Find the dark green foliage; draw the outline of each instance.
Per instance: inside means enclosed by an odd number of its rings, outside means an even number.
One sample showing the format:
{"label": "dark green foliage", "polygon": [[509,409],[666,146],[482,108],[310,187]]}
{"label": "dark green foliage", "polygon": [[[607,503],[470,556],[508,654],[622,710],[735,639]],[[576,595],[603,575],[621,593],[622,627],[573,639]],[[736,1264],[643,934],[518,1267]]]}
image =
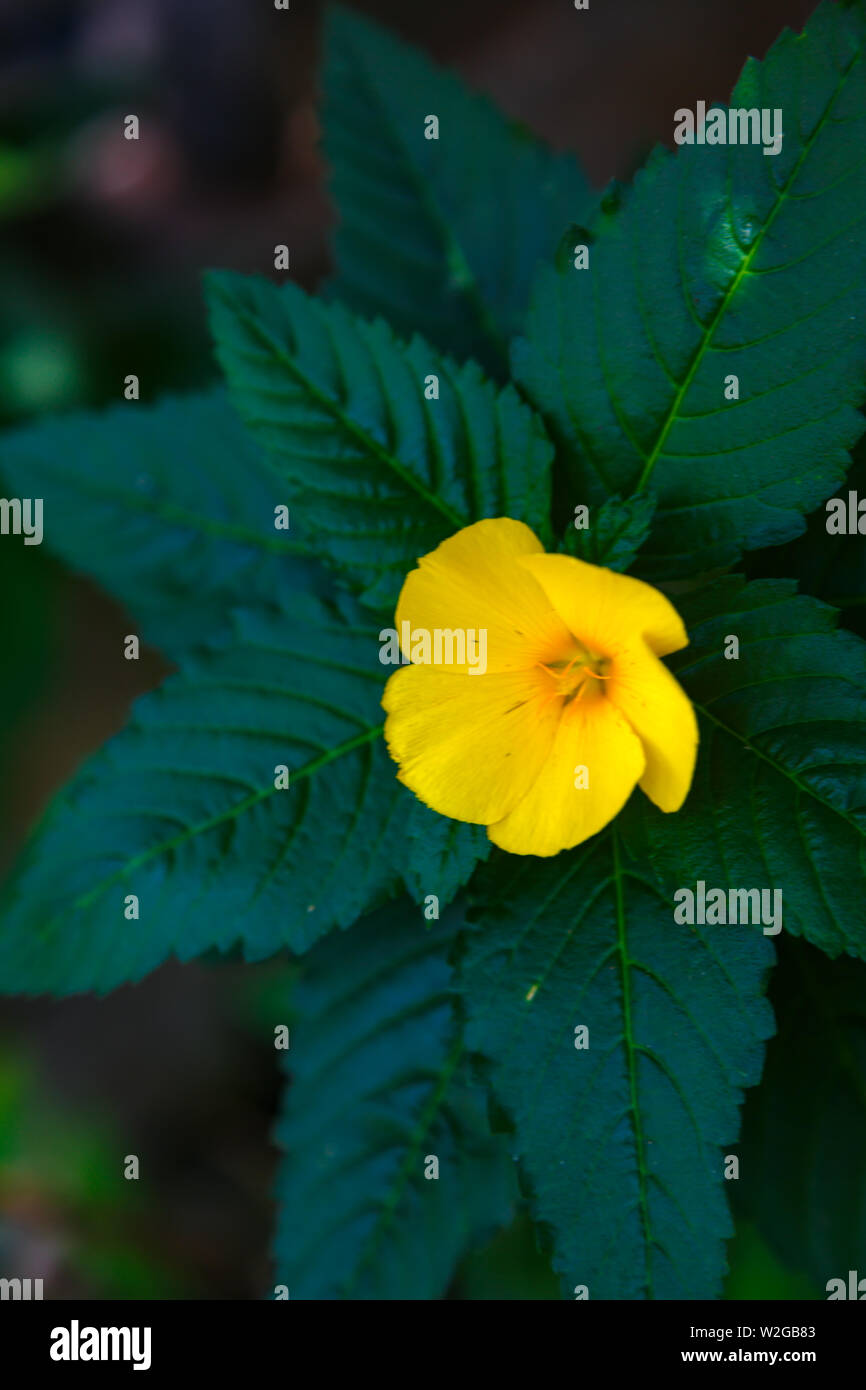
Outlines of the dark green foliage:
{"label": "dark green foliage", "polygon": [[469,879],[477,862],[488,857],[491,846],[484,827],[453,821],[437,814],[413,797],[406,813],[407,862],[403,875],[407,890],[420,903],[429,894],[435,894],[442,904],[448,903]]}
{"label": "dark green foliage", "polygon": [[790,1268],[810,1274],[825,1298],[827,1280],[847,1277],[850,1268],[865,1276],[863,1252],[866,1247],[866,1173],[862,1162],[866,1144],[866,966],[851,960],[828,961],[799,940],[781,943],[779,967],[772,980],[779,1035],[769,1046],[761,1088],[751,1093],[744,1114],[741,1177],[736,1189],[738,1204]]}
{"label": "dark green foliage", "polygon": [[[494,1234],[527,1206],[568,1298],[718,1298],[726,1266],[725,1155],[742,1154],[741,1246],[823,1283],[857,1265],[862,1238],[860,1148],[866,1080],[859,962],[816,963],[814,950],[865,956],[866,648],[819,598],[840,598],[850,621],[863,599],[859,539],[827,536],[821,503],[863,480],[844,480],[866,390],[866,7],[822,5],[803,37],[785,33],[762,63],[747,62],[731,106],[783,110],[784,146],[774,157],[751,143],[656,152],[629,191],[612,186],[594,209],[573,160],[552,154],[405,45],[343,10],[331,15],[326,41],[326,149],[339,208],[338,271],[324,298],[225,272],[208,277],[212,327],[236,415],[220,393],[29,426],[0,442],[0,468],[19,495],[45,497],[47,545],[116,596],[180,668],[58,798],[33,836],[0,915],[0,983],[9,992],[107,990],[162,963],[238,946],[253,961],[288,949],[298,956],[281,1146],[275,1279],[295,1298],[428,1299],[473,1287],[551,1296],[546,1256],[533,1251],[528,1279],[479,1280],[460,1259],[487,1238],[507,1253],[526,1227]],[[484,828],[439,818],[401,786],[382,739],[380,633],[416,560],[475,519],[520,518],[551,548],[662,583],[687,623],[691,645],[669,661],[697,709],[702,737],[694,783],[682,811],[664,816],[637,790],[614,826],[551,860],[492,853]],[[762,922],[710,925],[674,921],[675,893],[708,887],[783,892],[783,967],[775,984],[781,1031],[739,1149],[739,1104],[759,1078],[772,1020],[763,986],[775,952]],[[743,553],[787,542],[749,559],[750,575],[801,575],[749,581],[724,573]],[[273,528],[279,504],[291,508],[290,535]],[[579,504],[591,507],[587,532],[569,524]],[[518,386],[503,381],[512,335]],[[427,115],[439,116],[440,140],[424,140]],[[574,246],[586,243],[589,268],[574,268]],[[515,1202],[515,1158],[527,1196]],[[465,887],[466,902],[436,916]]]}
{"label": "dark green foliage", "polygon": [[[239,613],[234,645],[191,661],[158,691],[139,700],[130,726],[89,762],[52,808],[9,891],[0,940],[0,976],[7,991],[70,993],[88,989],[104,991],[145,974],[172,954],[186,960],[212,948],[227,950],[240,940],[248,959],[260,959],[287,945],[301,952],[332,926],[347,926],[394,887],[404,855],[405,793],[396,781],[380,736],[382,676],[374,630],[349,626],[313,598],[293,595],[272,612]],[[125,920],[123,907],[129,893],[140,898],[140,920]],[[275,769],[282,764],[290,768],[290,788],[275,791]]]}
{"label": "dark green foliage", "polygon": [[[460,916],[430,924],[404,899],[359,922],[345,937],[323,943],[311,954],[297,998],[286,1066],[289,1080],[285,1110],[275,1137],[285,1153],[276,1189],[280,1207],[275,1250],[275,1281],[287,1284],[291,1298],[434,1299],[444,1295],[461,1254],[510,1218],[516,1193],[512,1163],[503,1139],[489,1134],[483,1092],[471,1082],[465,1052],[453,1019],[449,957]],[[438,1178],[425,1177],[428,1156],[439,1158]]]}
{"label": "dark green foliage", "polygon": [[611,497],[590,513],[590,527],[579,529],[571,525],[565,535],[562,550],[585,561],[619,571],[627,571],[650,532],[656,503],[655,494],[645,493],[625,499]]}
{"label": "dark green foliage", "polygon": [[[363,314],[385,316],[406,337],[419,333],[458,358],[473,357],[495,376],[508,375],[508,339],[521,329],[533,274],[540,259],[552,260],[564,225],[590,208],[589,189],[573,157],[553,154],[524,128],[508,120],[485,98],[466,89],[458,78],[369,21],[336,5],[330,11],[326,35],[324,142],[339,221],[336,237],[337,276],[329,292]],[[440,139],[425,139],[425,118],[431,112],[439,117]]]}
{"label": "dark green foliage", "polygon": [[[568,460],[573,503],[597,503],[614,490],[624,495],[651,485],[660,499],[653,532],[641,555],[641,568],[648,578],[694,573],[696,557],[705,568],[729,564],[744,550],[779,543],[803,531],[802,516],[838,486],[863,425],[857,410],[866,386],[866,354],[862,325],[866,307],[866,269],[862,229],[866,213],[866,64],[863,60],[866,25],[861,5],[848,10],[825,2],[802,37],[785,32],[762,63],[749,59],[731,99],[732,108],[780,108],[784,113],[782,150],[768,157],[758,144],[683,146],[675,156],[657,151],[618,212],[604,220],[590,249],[590,270],[542,268],[536,285],[526,339],[515,347],[515,371]],[[724,399],[725,377],[738,376],[740,400]]]}
{"label": "dark green foliage", "polygon": [[[672,818],[647,805],[641,818],[626,818],[637,843],[647,850],[669,885],[693,888],[699,878],[711,886],[771,887],[783,890],[784,930],[804,935],[832,956],[844,951],[866,956],[866,914],[863,910],[863,873],[866,863],[866,643],[837,627],[835,611],[796,592],[787,581],[758,581],[750,585],[729,576],[679,604],[690,633],[691,646],[670,661],[698,711],[702,744],[695,779],[684,808]],[[724,658],[727,635],[739,636],[739,659]]]}
{"label": "dark green foliage", "polygon": [[[865,532],[835,533],[826,529],[833,516],[824,505],[808,518],[806,534],[784,546],[765,550],[750,557],[749,574],[758,577],[798,575],[801,589],[842,609],[844,624],[866,638],[866,517],[858,514],[858,525],[861,521]],[[837,498],[845,504],[846,514],[850,504],[849,493],[855,493],[855,508],[866,499],[866,448],[861,440],[854,452],[854,462],[844,482],[837,490]]]}
{"label": "dark green foliage", "polygon": [[[209,275],[211,315],[219,353],[237,407],[259,441],[270,452],[304,518],[304,534],[316,552],[365,589],[364,598],[373,605],[392,608],[406,572],[419,557],[462,526],[487,516],[517,515],[545,535],[548,531],[551,447],[539,423],[511,386],[499,393],[473,362],[460,367],[415,337],[407,349],[381,320],[371,324],[355,319],[340,306],[325,307],[290,283],[278,290],[268,282],[224,273]],[[439,400],[425,400],[425,379],[437,375],[441,394]]]}
{"label": "dark green foliage", "polygon": [[524,1211],[511,1227],[499,1233],[485,1246],[469,1255],[457,1274],[456,1297],[471,1299],[516,1301],[556,1299],[560,1296],[558,1282],[539,1246],[537,1231]]}
{"label": "dark green foliage", "polygon": [[51,419],[5,434],[0,442],[0,464],[12,496],[44,498],[45,544],[71,567],[92,577],[127,607],[144,638],[176,658],[228,629],[231,606],[269,599],[287,572],[310,573],[295,556],[301,547],[274,526],[274,506],[285,501],[248,433],[242,427],[221,388],[196,396],[168,398],[151,407],[129,403],[106,410]]}
{"label": "dark green foliage", "polygon": [[[479,906],[462,973],[469,1045],[493,1061],[493,1086],[515,1123],[515,1142],[534,1193],[534,1215],[553,1231],[556,1267],[567,1297],[577,1285],[587,1286],[589,1298],[705,1299],[717,1296],[724,1267],[724,1240],[732,1231],[723,1193],[723,1147],[736,1142],[741,1089],[758,1081],[771,1016],[761,991],[773,950],[759,932],[676,926],[671,904],[642,871],[624,860],[614,831],[569,854],[542,861],[497,855],[476,880]],[[575,1028],[588,1028],[588,1048],[576,1047]]]}

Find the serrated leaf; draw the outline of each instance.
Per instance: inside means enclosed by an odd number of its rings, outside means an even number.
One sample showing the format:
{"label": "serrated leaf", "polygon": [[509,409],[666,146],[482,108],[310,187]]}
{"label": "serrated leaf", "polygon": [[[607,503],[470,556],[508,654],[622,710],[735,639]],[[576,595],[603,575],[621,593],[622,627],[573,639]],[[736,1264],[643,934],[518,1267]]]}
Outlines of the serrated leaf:
{"label": "serrated leaf", "polygon": [[[383,313],[401,334],[419,333],[459,358],[475,357],[496,377],[508,376],[508,339],[522,327],[533,272],[540,259],[552,259],[564,224],[585,214],[592,196],[574,157],[555,154],[524,129],[502,115],[486,98],[467,89],[459,78],[367,19],[340,7],[331,7],[326,26],[324,142],[340,222],[336,235],[337,278],[328,291],[366,315]],[[439,139],[425,139],[425,119],[431,113],[439,119]]]}
{"label": "serrated leaf", "polygon": [[231,605],[269,599],[289,567],[301,571],[297,543],[274,526],[276,505],[286,500],[227,400],[223,387],[198,395],[165,399],[155,406],[127,404],[100,412],[81,412],[23,427],[0,437],[0,465],[13,495],[44,499],[44,544],[74,569],[93,578],[140,622],[140,635],[175,658],[228,629]]}
{"label": "serrated leaf", "polygon": [[866,1143],[866,966],[849,958],[831,962],[799,940],[781,942],[778,968],[773,977],[772,997],[778,1020],[778,1037],[770,1043],[761,1086],[750,1094],[744,1112],[740,1176],[734,1200],[791,1269],[810,1274],[823,1292],[831,1278],[842,1278],[847,1285],[849,1268],[864,1276],[863,1253],[866,1243],[866,1179],[862,1159]]}
{"label": "serrated leaf", "polygon": [[455,821],[436,813],[413,796],[406,812],[407,855],[402,878],[411,897],[422,903],[429,894],[435,894],[441,907],[450,902],[461,887],[468,881],[478,862],[488,859],[491,845],[484,826]]}
{"label": "serrated leaf", "polygon": [[[406,573],[420,556],[465,525],[486,516],[510,515],[547,534],[549,525],[551,447],[540,424],[510,386],[499,393],[473,362],[459,367],[418,338],[405,347],[381,319],[372,324],[356,319],[341,306],[325,306],[289,283],[279,289],[265,280],[225,273],[208,276],[212,326],[234,402],[297,500],[303,534],[319,555],[366,589],[364,599],[375,606],[392,607]],[[440,399],[425,400],[424,383],[429,373],[439,377]]]}
{"label": "serrated leaf", "polygon": [[[235,645],[191,660],[159,690],[136,703],[131,724],[88,763],[54,804],[30,845],[0,913],[0,988],[10,993],[103,991],[140,978],[172,954],[183,960],[241,942],[247,959],[261,959],[285,947],[302,952],[333,925],[345,926],[396,889],[404,842],[405,789],[399,786],[380,737],[383,676],[375,630],[347,624],[315,598],[291,592],[280,609],[237,614]],[[139,919],[126,920],[124,906],[132,893],[139,898]],[[277,766],[290,768],[289,789],[275,789]]]}
{"label": "serrated leaf", "polygon": [[[346,937],[322,943],[305,962],[285,1065],[290,1081],[275,1140],[285,1152],[277,1183],[279,1211],[275,1248],[276,1280],[288,1286],[290,1299],[434,1299],[443,1297],[459,1259],[473,1243],[510,1218],[515,1197],[513,1167],[502,1139],[490,1136],[482,1095],[471,1081],[452,1010],[449,956],[459,918],[454,914],[432,925],[404,900],[362,920]],[[427,1156],[439,1158],[439,1178],[424,1178]]]}
{"label": "serrated leaf", "polygon": [[[591,1299],[705,1299],[717,1297],[725,1263],[723,1242],[732,1230],[723,1190],[723,1152],[736,1140],[742,1088],[757,1082],[771,1018],[761,987],[773,950],[755,928],[689,928],[673,922],[673,904],[660,893],[647,870],[624,859],[614,834],[605,834],[570,854],[539,862],[497,854],[479,875],[477,927],[469,937],[462,974],[469,1046],[491,1060],[493,1087],[514,1121],[516,1146],[533,1193],[534,1215],[554,1233],[554,1261],[567,1297],[584,1284]],[[588,1048],[577,1048],[575,1029],[588,1028]]]}
{"label": "serrated leaf", "polygon": [[[683,146],[675,157],[657,150],[620,210],[598,227],[587,270],[540,271],[525,341],[514,346],[515,371],[570,463],[574,505],[654,487],[660,500],[653,533],[641,555],[641,572],[650,578],[687,573],[729,564],[743,551],[788,540],[803,531],[803,516],[839,484],[864,424],[856,409],[866,393],[866,262],[863,255],[863,224],[866,217],[866,77],[864,8],[823,4],[801,37],[785,32],[761,63],[749,59],[732,96],[732,108],[783,112],[783,146],[775,157],[753,144]],[[725,399],[727,377],[739,378],[739,399]]]}
{"label": "serrated leaf", "polygon": [[[698,879],[713,887],[781,889],[784,930],[803,935],[827,953],[866,955],[866,916],[863,911],[863,877],[866,866],[866,643],[836,626],[837,613],[819,602],[797,593],[793,582],[767,580],[749,584],[730,576],[697,593],[676,600],[690,636],[690,647],[669,663],[697,709],[701,740],[694,783],[682,811],[667,817],[646,802],[637,818],[626,812],[624,830],[638,853],[649,853],[666,883],[694,889]],[[725,659],[729,636],[739,639],[739,658]]]}
{"label": "serrated leaf", "polygon": [[656,504],[655,494],[643,493],[624,499],[614,496],[590,512],[590,526],[578,529],[572,525],[565,534],[562,550],[587,562],[621,572],[628,569],[649,535]]}

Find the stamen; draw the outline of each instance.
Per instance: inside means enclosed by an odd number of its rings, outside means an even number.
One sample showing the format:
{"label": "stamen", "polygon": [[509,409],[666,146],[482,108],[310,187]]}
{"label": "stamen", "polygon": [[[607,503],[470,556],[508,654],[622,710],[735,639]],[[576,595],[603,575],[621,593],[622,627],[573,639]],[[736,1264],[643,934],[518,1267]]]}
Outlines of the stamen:
{"label": "stamen", "polygon": [[545,672],[553,684],[553,688],[546,693],[539,706],[539,714],[544,714],[552,700],[561,700],[563,710],[573,701],[581,700],[589,687],[586,679],[586,675],[602,681],[611,677],[592,669],[591,663],[595,661],[606,662],[607,658],[596,656],[585,648],[581,648],[568,660],[549,665],[540,661],[536,663],[538,668]]}
{"label": "stamen", "polygon": [[545,696],[538,711],[539,715],[543,714],[549,704],[553,700],[564,698],[560,692],[553,690]]}

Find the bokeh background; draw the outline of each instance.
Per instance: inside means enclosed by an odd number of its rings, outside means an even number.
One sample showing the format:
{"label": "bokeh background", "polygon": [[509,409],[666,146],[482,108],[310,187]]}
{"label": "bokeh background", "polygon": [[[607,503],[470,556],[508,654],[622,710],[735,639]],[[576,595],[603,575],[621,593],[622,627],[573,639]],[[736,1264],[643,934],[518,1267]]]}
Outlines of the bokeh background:
{"label": "bokeh background", "polygon": [[[289,14],[257,0],[0,0],[0,426],[48,413],[116,402],[127,371],[139,374],[145,401],[215,379],[199,286],[200,270],[211,265],[268,274],[277,242],[291,246],[293,276],[310,289],[327,273],[332,217],[317,142],[319,4],[294,0]],[[0,1274],[42,1274],[49,1298],[256,1298],[269,1284],[270,1187],[276,1155],[269,1143],[278,1090],[271,1021],[287,968],[281,964],[246,969],[230,964],[165,967],[145,982],[102,1000],[0,1000]],[[383,0],[358,6],[451,65],[558,148],[576,151],[595,184],[629,176],[658,140],[671,145],[674,109],[727,97],[746,55],[762,56],[784,25],[801,28],[812,7],[808,0],[757,0],[730,6],[707,0],[596,0],[578,16],[569,0],[439,0],[433,5]],[[133,664],[120,657],[129,619],[83,578],[63,571],[44,551],[0,537],[0,870],[5,868],[54,789],[124,721],[131,699],[158,682],[167,667],[155,651]],[[465,1262],[451,1292],[457,1298],[558,1297],[557,1287],[524,1221]],[[740,1223],[731,1250],[730,1297],[822,1297],[797,1270],[781,1266],[749,1223]],[[139,142],[123,140],[122,117],[132,111],[142,120]],[[141,1157],[142,1181],[123,1181],[123,1156]]]}

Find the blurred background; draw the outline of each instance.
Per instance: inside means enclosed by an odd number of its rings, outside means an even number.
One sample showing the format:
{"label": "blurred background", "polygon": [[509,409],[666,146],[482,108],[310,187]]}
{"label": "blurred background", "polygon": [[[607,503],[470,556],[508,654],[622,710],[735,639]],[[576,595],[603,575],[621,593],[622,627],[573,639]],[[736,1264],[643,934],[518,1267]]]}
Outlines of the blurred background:
{"label": "blurred background", "polygon": [[[0,0],[0,427],[67,408],[115,403],[128,370],[140,374],[143,400],[205,384],[215,378],[200,294],[199,271],[212,265],[268,274],[277,242],[291,246],[293,277],[311,289],[327,271],[331,215],[317,143],[318,3],[295,0],[288,14],[255,0]],[[285,966],[228,966],[167,966],[142,984],[101,1000],[0,1000],[0,1272],[43,1274],[46,1297],[255,1299],[271,1284],[268,1256],[274,1152],[269,1140],[278,1089],[271,1021]],[[674,109],[727,97],[746,55],[762,56],[784,25],[801,28],[812,7],[806,0],[750,0],[749,5],[720,5],[712,0],[595,0],[577,17],[569,0],[437,0],[435,6],[383,0],[358,5],[460,72],[558,148],[576,151],[595,184],[628,177],[658,140],[670,144]],[[37,550],[5,536],[0,543],[0,863],[5,869],[53,790],[124,721],[132,697],[157,683],[167,667],[155,651],[136,663],[119,659],[129,621],[105,596]],[[451,1292],[457,1298],[557,1298],[557,1287],[524,1222],[466,1261]],[[729,1297],[821,1297],[803,1274],[780,1263],[745,1221],[732,1245]],[[139,1154],[147,1181],[123,1181],[123,1157]],[[139,142],[123,140],[123,115],[133,112],[142,120]]]}

